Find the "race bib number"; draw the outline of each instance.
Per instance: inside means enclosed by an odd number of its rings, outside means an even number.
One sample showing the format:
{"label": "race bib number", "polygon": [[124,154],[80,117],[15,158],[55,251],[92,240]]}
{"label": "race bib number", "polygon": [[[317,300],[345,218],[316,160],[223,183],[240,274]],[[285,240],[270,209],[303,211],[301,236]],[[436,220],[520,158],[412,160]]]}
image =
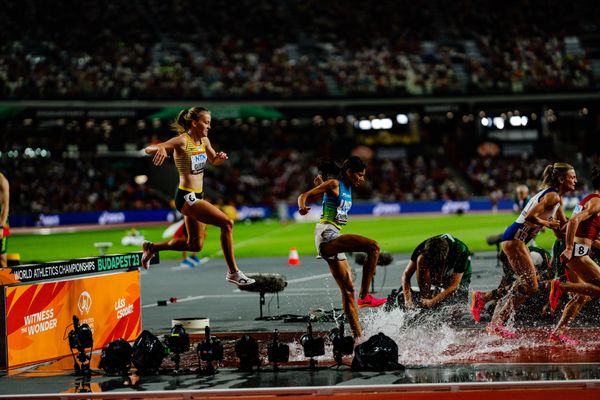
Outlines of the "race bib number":
{"label": "race bib number", "polygon": [[191,157],[191,173],[194,174],[199,174],[203,172],[206,163],[207,157],[206,153],[204,151],[202,152],[192,152]]}
{"label": "race bib number", "polygon": [[339,205],[337,209],[336,221],[339,223],[343,224],[347,223],[348,217],[348,213],[351,207],[352,203],[348,201],[345,200],[341,200]]}
{"label": "race bib number", "polygon": [[183,196],[187,204],[191,206],[192,205],[198,200],[195,193],[191,192]]}
{"label": "race bib number", "polygon": [[588,255],[590,250],[587,246],[581,244],[575,243],[574,242],[573,255],[575,257],[582,257]]}

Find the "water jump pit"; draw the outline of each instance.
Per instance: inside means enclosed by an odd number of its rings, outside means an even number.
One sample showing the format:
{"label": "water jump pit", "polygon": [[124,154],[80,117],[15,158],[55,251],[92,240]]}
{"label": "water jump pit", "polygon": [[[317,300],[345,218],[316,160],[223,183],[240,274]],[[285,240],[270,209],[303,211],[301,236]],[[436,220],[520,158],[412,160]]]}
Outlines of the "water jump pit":
{"label": "water jump pit", "polygon": [[[323,338],[324,350],[322,355],[307,357],[302,342],[308,331],[293,331],[277,332],[277,342],[289,346],[288,361],[279,363],[269,362],[268,348],[274,341],[274,332],[209,332],[209,337],[222,345],[222,360],[205,362],[199,349],[207,342],[207,334],[189,333],[189,348],[175,355],[172,351],[163,358],[159,368],[149,373],[141,373],[133,365],[123,374],[116,373],[108,374],[98,366],[101,356],[98,351],[92,355],[91,370],[88,376],[74,375],[72,358],[68,357],[22,370],[10,371],[3,381],[27,379],[31,384],[39,381],[42,388],[51,380],[53,389],[60,393],[100,392],[104,395],[118,395],[122,398],[141,398],[141,391],[152,398],[252,398],[275,398],[284,395],[291,400],[327,395],[337,398],[404,398],[466,399],[486,397],[495,398],[535,399],[560,394],[579,399],[597,399],[600,394],[600,327],[575,327],[568,332],[580,343],[576,345],[557,344],[547,341],[550,327],[520,327],[518,338],[506,339],[486,334],[484,325],[469,328],[452,326],[431,316],[423,317],[420,325],[405,325],[415,317],[399,309],[387,312],[380,310],[372,312],[363,322],[365,339],[381,332],[394,340],[398,346],[398,360],[404,367],[398,370],[378,371],[352,370],[353,355],[345,355],[336,359],[331,341],[331,331],[312,331],[313,338]],[[236,345],[245,337],[251,337],[256,343],[258,357],[242,361]],[[168,337],[162,337],[161,342],[169,342]]]}

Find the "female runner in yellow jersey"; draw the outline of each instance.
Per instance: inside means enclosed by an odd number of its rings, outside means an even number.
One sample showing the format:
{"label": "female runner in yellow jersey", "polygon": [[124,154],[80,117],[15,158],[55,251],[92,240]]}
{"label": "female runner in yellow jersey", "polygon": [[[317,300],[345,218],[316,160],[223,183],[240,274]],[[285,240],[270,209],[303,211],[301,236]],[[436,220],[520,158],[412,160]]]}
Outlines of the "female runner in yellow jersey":
{"label": "female runner in yellow jersey", "polygon": [[148,263],[157,251],[169,250],[199,252],[203,245],[205,234],[205,223],[219,227],[221,231],[220,240],[222,249],[228,270],[226,280],[239,286],[251,285],[255,282],[238,269],[234,256],[232,232],[234,221],[214,205],[203,199],[203,179],[204,169],[207,161],[216,167],[228,159],[227,154],[223,152],[217,152],[211,145],[208,135],[211,125],[211,115],[208,109],[200,107],[194,107],[189,109],[181,111],[172,125],[179,135],[161,143],[150,145],[144,149],[145,153],[153,156],[153,163],[158,166],[162,165],[167,158],[173,156],[179,175],[179,184],[175,193],[175,205],[183,216],[188,234],[187,240],[183,238],[160,243],[144,242],[142,246],[143,253],[142,264],[144,268],[148,268]]}

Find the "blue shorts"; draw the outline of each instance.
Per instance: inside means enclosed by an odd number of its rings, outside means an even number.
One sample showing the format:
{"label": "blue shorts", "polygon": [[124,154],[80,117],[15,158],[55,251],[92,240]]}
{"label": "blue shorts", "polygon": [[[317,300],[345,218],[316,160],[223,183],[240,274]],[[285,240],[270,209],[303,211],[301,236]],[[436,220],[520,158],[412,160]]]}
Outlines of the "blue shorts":
{"label": "blue shorts", "polygon": [[519,240],[525,242],[526,244],[532,240],[539,232],[542,228],[541,226],[535,227],[528,226],[522,223],[513,222],[505,231],[502,236],[502,241],[513,240]]}

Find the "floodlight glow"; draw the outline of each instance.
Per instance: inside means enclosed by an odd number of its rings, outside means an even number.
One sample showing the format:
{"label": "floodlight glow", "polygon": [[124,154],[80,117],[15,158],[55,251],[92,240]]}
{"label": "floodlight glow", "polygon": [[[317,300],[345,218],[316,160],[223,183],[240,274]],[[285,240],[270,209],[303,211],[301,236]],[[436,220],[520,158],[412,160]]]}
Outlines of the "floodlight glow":
{"label": "floodlight glow", "polygon": [[504,128],[504,119],[501,117],[494,117],[493,119],[493,123],[496,128],[500,130]]}
{"label": "floodlight glow", "polygon": [[481,125],[484,126],[489,126],[489,125],[491,121],[486,117],[482,118],[481,119]]}
{"label": "floodlight glow", "polygon": [[136,176],[135,176],[134,180],[136,184],[141,185],[145,184],[148,180],[148,176],[146,175],[138,175]]}
{"label": "floodlight glow", "polygon": [[521,116],[521,124],[522,126],[526,126],[528,122],[528,118],[525,116]]}
{"label": "floodlight glow", "polygon": [[510,124],[513,126],[520,126],[521,124],[521,118],[518,116],[511,116],[509,120]]}
{"label": "floodlight glow", "polygon": [[363,130],[367,130],[371,129],[371,121],[367,120],[360,120],[358,124],[359,129]]}
{"label": "floodlight glow", "polygon": [[408,116],[405,114],[398,114],[396,117],[398,123],[403,125],[408,124]]}
{"label": "floodlight glow", "polygon": [[382,118],[384,119],[373,119],[371,122],[372,129],[388,129],[392,128],[393,123],[391,119],[387,118]]}

